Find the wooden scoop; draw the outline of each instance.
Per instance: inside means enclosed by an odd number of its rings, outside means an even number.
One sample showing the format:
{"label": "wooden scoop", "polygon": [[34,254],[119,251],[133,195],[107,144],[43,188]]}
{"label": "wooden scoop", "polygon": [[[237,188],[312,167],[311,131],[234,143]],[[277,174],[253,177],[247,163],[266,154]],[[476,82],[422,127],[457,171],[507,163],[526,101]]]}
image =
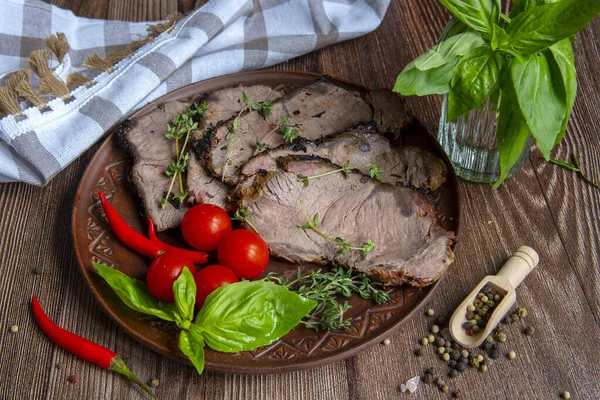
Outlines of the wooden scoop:
{"label": "wooden scoop", "polygon": [[[537,265],[539,261],[539,256],[536,251],[527,246],[521,246],[508,260],[496,275],[490,275],[485,277],[464,300],[455,311],[449,321],[449,329],[454,340],[464,347],[469,348],[479,346],[493,330],[517,300],[515,290],[518,286],[525,278]],[[466,321],[467,306],[473,304],[477,295],[485,285],[492,287],[494,291],[503,296],[503,299],[496,306],[485,328],[471,336],[467,335],[465,328],[462,326]]]}

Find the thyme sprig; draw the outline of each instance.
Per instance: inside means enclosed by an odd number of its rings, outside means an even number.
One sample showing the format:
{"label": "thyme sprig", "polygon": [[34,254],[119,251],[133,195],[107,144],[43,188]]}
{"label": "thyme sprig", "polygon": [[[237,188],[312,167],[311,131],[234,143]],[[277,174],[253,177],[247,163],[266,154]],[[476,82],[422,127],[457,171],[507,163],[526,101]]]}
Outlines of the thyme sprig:
{"label": "thyme sprig", "polygon": [[239,118],[245,113],[256,111],[265,118],[271,114],[272,101],[266,100],[262,102],[252,102],[250,97],[248,97],[242,90],[241,100],[244,104],[244,106],[239,112],[228,129],[228,133],[225,137],[226,140],[231,140],[233,137],[233,142],[228,151],[228,153],[222,173],[222,180],[223,182],[228,166],[232,164],[232,160],[231,157],[237,145],[239,124]]}
{"label": "thyme sprig", "polygon": [[[176,152],[175,159],[170,164],[164,172],[167,176],[172,178],[166,196],[160,200],[161,209],[165,209],[170,199],[174,200],[179,204],[183,203],[189,192],[184,190],[183,175],[186,169],[189,156],[186,148],[192,131],[197,129],[199,119],[209,107],[209,103],[203,102],[199,105],[195,103],[183,112],[175,116],[167,127],[167,133],[163,136],[170,140],[174,140]],[[171,195],[175,180],[179,180],[179,193]],[[185,137],[184,142],[180,149],[180,140]]]}
{"label": "thyme sprig", "polygon": [[368,253],[375,249],[375,243],[370,239],[361,247],[354,246],[353,244],[346,241],[340,237],[336,237],[334,238],[322,232],[318,227],[320,222],[318,213],[314,214],[312,219],[309,218],[306,212],[303,202],[300,201],[302,211],[307,223],[303,225],[298,225],[298,227],[304,230],[308,229],[312,230],[330,242],[334,243],[340,247],[337,252],[337,254],[345,254],[347,250],[351,250],[360,251],[363,260],[366,259]]}
{"label": "thyme sprig", "polygon": [[571,154],[571,158],[573,165],[563,161],[550,158],[549,162],[571,171],[575,172],[587,183],[595,188],[600,189],[600,185],[599,185],[587,177],[581,168],[577,157],[575,153]]}
{"label": "thyme sprig", "polygon": [[299,135],[298,128],[302,126],[301,124],[297,123],[293,124],[289,122],[290,115],[288,114],[282,116],[274,128],[267,132],[261,140],[257,139],[256,144],[256,148],[255,155],[267,149],[268,145],[265,143],[266,139],[272,135],[275,131],[279,130],[283,136],[284,141],[288,143],[292,143],[296,140]]}
{"label": "thyme sprig", "polygon": [[234,214],[234,216],[230,219],[234,220],[247,222],[246,223],[257,233],[259,232],[258,231],[256,227],[248,220],[249,210],[245,207],[239,207]]}
{"label": "thyme sprig", "polygon": [[303,322],[306,327],[317,331],[323,330],[350,329],[352,318],[345,318],[345,314],[351,307],[347,301],[339,302],[338,297],[349,298],[354,292],[365,299],[373,299],[378,305],[388,302],[390,298],[387,292],[380,289],[382,283],[374,282],[364,274],[340,267],[334,267],[331,271],[323,272],[319,270],[304,274],[298,269],[296,279],[289,281],[270,272],[265,279],[286,287],[297,292],[301,296],[317,301],[318,305]]}
{"label": "thyme sprig", "polygon": [[339,172],[343,172],[346,179],[348,179],[353,170],[365,167],[369,167],[369,175],[370,177],[381,181],[382,177],[382,172],[385,172],[379,166],[377,162],[374,162],[360,166],[349,166],[349,159],[341,168],[322,173],[316,175],[308,176],[301,174],[297,174],[298,181],[302,181],[304,183],[305,187],[308,186],[311,179],[315,179],[334,174]]}

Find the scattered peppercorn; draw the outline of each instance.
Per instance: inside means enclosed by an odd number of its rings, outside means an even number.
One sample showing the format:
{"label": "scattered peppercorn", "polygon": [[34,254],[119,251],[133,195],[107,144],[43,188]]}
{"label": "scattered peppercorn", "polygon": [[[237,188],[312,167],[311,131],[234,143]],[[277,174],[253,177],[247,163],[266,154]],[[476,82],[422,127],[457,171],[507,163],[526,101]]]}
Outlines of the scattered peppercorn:
{"label": "scattered peppercorn", "polygon": [[518,307],[517,310],[518,317],[521,318],[521,319],[526,317],[527,316],[527,312],[526,308],[522,307]]}
{"label": "scattered peppercorn", "polygon": [[441,346],[437,348],[437,350],[440,355],[445,353],[445,347]]}
{"label": "scattered peppercorn", "polygon": [[413,353],[415,356],[419,357],[423,355],[423,348],[418,348],[414,350]]}
{"label": "scattered peppercorn", "polygon": [[462,349],[464,350],[461,350],[461,356],[464,358],[468,357],[469,354],[467,350],[466,349]]}
{"label": "scattered peppercorn", "polygon": [[485,342],[491,344],[494,342],[494,338],[490,335],[486,338]]}
{"label": "scattered peppercorn", "polygon": [[448,365],[451,369],[455,369],[456,368],[458,364],[457,361],[453,360],[450,360],[448,363]]}
{"label": "scattered peppercorn", "polygon": [[448,361],[450,360],[450,355],[448,353],[443,353],[445,354],[442,354],[441,358],[443,359],[441,360]]}
{"label": "scattered peppercorn", "polygon": [[514,351],[510,351],[507,356],[507,358],[510,360],[514,360],[512,359],[516,358],[516,353]]}
{"label": "scattered peppercorn", "polygon": [[438,326],[437,325],[433,325],[431,329],[431,331],[434,335],[435,334],[439,333],[439,329],[440,330]]}
{"label": "scattered peppercorn", "polygon": [[456,370],[460,373],[464,372],[466,368],[466,364],[464,363],[459,363],[457,366]]}
{"label": "scattered peppercorn", "polygon": [[42,268],[38,266],[39,267],[37,267],[33,269],[33,273],[38,275],[42,274],[43,271]]}
{"label": "scattered peppercorn", "polygon": [[511,321],[514,323],[518,321],[520,320],[518,319],[520,319],[518,314],[516,313],[515,313],[511,315]]}
{"label": "scattered peppercorn", "polygon": [[438,337],[435,342],[438,347],[443,347],[445,343],[445,341],[442,337]]}
{"label": "scattered peppercorn", "polygon": [[435,339],[435,336],[434,335],[430,335],[427,337],[428,343],[433,343]]}
{"label": "scattered peppercorn", "polygon": [[155,387],[157,387],[160,383],[159,379],[158,378],[154,378],[150,380],[150,386]]}
{"label": "scattered peppercorn", "polygon": [[452,342],[452,348],[456,350],[460,349],[461,348],[460,344],[459,344],[456,342]]}
{"label": "scattered peppercorn", "polygon": [[426,312],[427,316],[431,317],[431,315],[432,317],[435,313],[433,309],[428,309]]}
{"label": "scattered peppercorn", "polygon": [[446,393],[450,390],[449,389],[448,385],[443,385],[440,390],[444,393]]}
{"label": "scattered peppercorn", "polygon": [[506,334],[502,332],[497,332],[495,336],[496,341],[500,342],[498,343],[503,343],[507,340],[507,336]]}
{"label": "scattered peppercorn", "polygon": [[523,329],[523,333],[526,335],[533,335],[535,332],[535,328],[532,326],[528,326]]}
{"label": "scattered peppercorn", "polygon": [[427,372],[422,378],[423,382],[427,384],[431,384],[433,381],[433,376],[431,374],[427,374]]}
{"label": "scattered peppercorn", "polygon": [[448,376],[452,378],[454,378],[458,377],[459,373],[456,369],[450,369],[448,373]]}
{"label": "scattered peppercorn", "polygon": [[479,366],[479,360],[475,357],[476,358],[471,358],[470,361],[470,366],[474,368],[478,368]]}
{"label": "scattered peppercorn", "polygon": [[501,321],[503,324],[507,325],[511,323],[512,321],[511,317],[508,315],[504,317]]}
{"label": "scattered peppercorn", "polygon": [[69,378],[68,378],[71,383],[75,384],[79,382],[79,378],[78,377],[74,375],[70,375]]}
{"label": "scattered peppercorn", "polygon": [[475,306],[473,305],[468,305],[467,307],[467,311],[472,312],[475,310]]}
{"label": "scattered peppercorn", "polygon": [[567,400],[571,398],[570,392],[566,391],[561,394],[561,398]]}
{"label": "scattered peppercorn", "polygon": [[483,373],[487,372],[488,368],[484,363],[483,365],[482,365],[479,367],[479,371]]}
{"label": "scattered peppercorn", "polygon": [[420,343],[423,345],[427,345],[429,342],[427,337],[425,337],[421,339]]}
{"label": "scattered peppercorn", "polygon": [[383,345],[387,346],[391,344],[391,340],[388,338],[387,338],[383,341]]}
{"label": "scattered peppercorn", "polygon": [[460,393],[459,389],[455,389],[451,394],[451,397],[457,399],[455,398],[459,398],[459,393]]}
{"label": "scattered peppercorn", "polygon": [[10,331],[13,333],[17,333],[19,329],[20,328],[16,325],[13,325],[10,327]]}
{"label": "scattered peppercorn", "polygon": [[456,360],[455,361],[459,360],[460,356],[460,352],[455,350],[455,351],[452,352],[451,355],[452,360]]}
{"label": "scattered peppercorn", "polygon": [[445,324],[446,320],[446,318],[444,316],[440,315],[436,318],[436,321],[435,319],[437,325],[441,325]]}

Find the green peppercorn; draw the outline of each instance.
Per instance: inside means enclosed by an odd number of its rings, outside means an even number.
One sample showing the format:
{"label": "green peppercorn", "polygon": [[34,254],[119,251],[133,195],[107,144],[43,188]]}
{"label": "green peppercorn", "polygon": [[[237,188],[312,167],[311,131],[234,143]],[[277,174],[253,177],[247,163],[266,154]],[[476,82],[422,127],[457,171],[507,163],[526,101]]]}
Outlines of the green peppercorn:
{"label": "green peppercorn", "polygon": [[423,345],[427,345],[429,342],[427,337],[425,337],[421,339],[420,343]]}
{"label": "green peppercorn", "polygon": [[467,307],[467,311],[472,312],[475,310],[475,306],[473,305],[468,305]]}
{"label": "green peppercorn", "polygon": [[438,326],[437,325],[433,325],[431,329],[431,331],[434,335],[435,334],[439,333],[440,330]]}
{"label": "green peppercorn", "polygon": [[480,308],[484,305],[483,304],[481,300],[476,300],[474,304],[474,305],[476,308]]}
{"label": "green peppercorn", "polygon": [[497,293],[494,297],[494,301],[497,303],[498,302],[502,299],[502,296],[498,294]]}
{"label": "green peppercorn", "polygon": [[496,303],[492,300],[490,300],[485,304],[490,308],[491,308],[495,307]]}
{"label": "green peppercorn", "polygon": [[478,315],[475,315],[473,319],[476,321],[480,321],[481,320],[481,316],[477,314]]}
{"label": "green peppercorn", "polygon": [[450,354],[446,353],[444,353],[444,355],[443,353],[441,357],[443,359],[441,360],[448,361],[450,360]]}
{"label": "green peppercorn", "polygon": [[510,351],[507,356],[508,359],[511,360],[515,359],[516,357],[516,353],[514,351]]}
{"label": "green peppercorn", "polygon": [[10,331],[13,333],[17,333],[19,329],[20,328],[16,325],[14,325],[10,327]]}
{"label": "green peppercorn", "polygon": [[494,342],[494,338],[490,335],[486,338],[485,342],[491,344]]}
{"label": "green peppercorn", "polygon": [[495,336],[496,341],[501,342],[499,343],[503,343],[507,340],[507,336],[506,334],[502,332],[498,332]]}
{"label": "green peppercorn", "polygon": [[485,305],[480,308],[485,312],[488,312],[489,310],[489,306]]}
{"label": "green peppercorn", "polygon": [[487,312],[488,311],[482,310],[484,309],[480,309],[478,310],[476,315],[479,315],[481,317],[485,316]]}
{"label": "green peppercorn", "polygon": [[488,368],[484,363],[483,365],[482,365],[479,367],[479,371],[483,373],[487,372]]}
{"label": "green peppercorn", "polygon": [[447,393],[449,390],[449,386],[447,385],[443,385],[440,389],[443,393]]}
{"label": "green peppercorn", "polygon": [[159,379],[157,378],[152,378],[150,382],[150,386],[155,387],[157,387],[160,383]]}
{"label": "green peppercorn", "polygon": [[465,358],[469,356],[469,352],[465,349],[463,349],[460,353],[462,357],[466,357]]}
{"label": "green peppercorn", "polygon": [[477,320],[476,319],[472,319],[472,320],[467,321],[473,325],[476,325],[477,324]]}
{"label": "green peppercorn", "polygon": [[484,297],[483,295],[480,299],[480,300],[482,303],[486,303],[490,300],[489,299],[488,297],[484,295]]}
{"label": "green peppercorn", "polygon": [[474,327],[473,325],[472,331],[476,333],[480,331],[480,327],[476,325]]}
{"label": "green peppercorn", "polygon": [[439,346],[437,350],[440,355],[445,353],[446,348],[442,346],[440,348]]}
{"label": "green peppercorn", "polygon": [[427,338],[427,339],[429,343],[433,343],[435,340],[435,339],[434,335],[429,335]]}
{"label": "green peppercorn", "polygon": [[473,358],[471,358],[469,362],[470,366],[474,368],[478,368],[480,363],[478,359],[475,357]]}
{"label": "green peppercorn", "polygon": [[570,392],[566,391],[561,394],[561,398],[567,400],[571,398]]}
{"label": "green peppercorn", "polygon": [[435,313],[433,309],[428,309],[426,312],[427,316],[431,317],[431,315],[432,317]]}
{"label": "green peppercorn", "polygon": [[387,338],[383,341],[383,345],[387,346],[391,344],[391,340],[388,338]]}
{"label": "green peppercorn", "polygon": [[524,307],[521,307],[517,308],[517,313],[519,318],[525,318],[527,315],[527,311]]}
{"label": "green peppercorn", "polygon": [[482,362],[484,359],[483,355],[479,354],[478,356],[477,354],[477,360],[480,362]]}

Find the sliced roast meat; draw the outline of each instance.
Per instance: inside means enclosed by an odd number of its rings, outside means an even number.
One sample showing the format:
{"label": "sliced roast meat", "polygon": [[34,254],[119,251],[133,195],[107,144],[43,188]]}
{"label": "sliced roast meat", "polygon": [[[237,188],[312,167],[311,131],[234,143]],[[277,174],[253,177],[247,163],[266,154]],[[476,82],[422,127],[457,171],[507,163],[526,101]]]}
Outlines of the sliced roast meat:
{"label": "sliced roast meat", "polygon": [[[179,226],[180,222],[188,208],[185,204],[178,208],[169,203],[164,210],[160,207],[160,201],[168,190],[171,180],[164,172],[175,157],[175,149],[172,142],[164,137],[168,125],[174,116],[186,110],[190,103],[174,101],[165,103],[140,118],[124,123],[119,130],[122,139],[133,155],[134,161],[131,173],[131,179],[143,203],[147,215],[153,219],[157,230],[161,231]],[[176,194],[180,188],[177,181],[173,188]]]}
{"label": "sliced roast meat", "polygon": [[373,119],[382,133],[393,133],[397,136],[409,125],[411,118],[406,107],[404,99],[399,95],[387,89],[381,89],[377,90],[373,90],[368,94],[367,99],[373,107],[374,113]]}
{"label": "sliced roast meat", "polygon": [[311,85],[297,90],[275,101],[272,105],[272,113],[264,118],[257,110],[240,116],[237,137],[227,138],[232,121],[222,124],[206,133],[203,138],[196,143],[196,151],[214,176],[221,178],[226,183],[234,184],[238,182],[239,168],[255,153],[257,140],[273,148],[285,143],[277,127],[281,117],[289,116],[288,124],[300,124],[298,130],[301,137],[312,140],[346,129],[360,122],[370,121],[373,117],[372,109],[358,94],[324,81],[319,81]]}
{"label": "sliced roast meat", "polygon": [[413,186],[425,189],[435,190],[446,181],[447,169],[442,160],[427,152],[412,146],[408,146],[398,149],[393,149],[387,139],[382,135],[378,133],[373,124],[358,125],[340,134],[331,135],[313,142],[305,140],[290,144],[285,144],[252,157],[243,167],[240,172],[243,179],[256,173],[260,170],[270,171],[277,170],[276,158],[290,155],[305,154],[316,155],[325,158],[338,165],[343,165],[347,162],[365,174],[369,173],[370,168],[369,164],[376,162],[382,171],[381,176],[381,181],[396,185]]}
{"label": "sliced roast meat", "polygon": [[[253,101],[260,102],[267,100],[272,101],[282,96],[284,92],[262,85],[256,85],[248,87],[242,86],[214,91],[203,99],[210,105],[205,114],[205,119],[202,127],[193,132],[193,140],[202,139],[207,127],[213,127],[222,121],[227,120],[238,114],[245,104],[241,101],[242,92]],[[202,164],[197,158],[195,154],[191,154],[187,167],[186,187],[189,194],[188,199],[188,204],[210,203],[225,208],[230,187],[213,176]]]}
{"label": "sliced roast meat", "polygon": [[[438,222],[432,205],[422,195],[412,188],[392,186],[375,180],[355,171],[347,178],[340,172],[310,180],[308,187],[298,180],[297,173],[311,176],[331,171],[338,167],[318,157],[298,156],[277,159],[280,169],[253,176],[252,184],[240,190],[241,198],[237,206],[247,207],[249,212],[248,220],[254,225],[268,245],[272,254],[291,262],[313,262],[321,264],[333,263],[353,268],[365,273],[378,281],[391,285],[407,283],[416,286],[426,286],[439,279],[453,259],[451,248],[455,235],[443,228]],[[361,247],[370,240],[375,243],[374,249],[366,254],[365,260],[360,251],[348,250],[343,254],[337,254],[340,247],[313,230],[298,227],[307,223],[304,212],[312,222],[314,214],[319,214],[318,230],[331,238],[339,237],[356,247]]]}

